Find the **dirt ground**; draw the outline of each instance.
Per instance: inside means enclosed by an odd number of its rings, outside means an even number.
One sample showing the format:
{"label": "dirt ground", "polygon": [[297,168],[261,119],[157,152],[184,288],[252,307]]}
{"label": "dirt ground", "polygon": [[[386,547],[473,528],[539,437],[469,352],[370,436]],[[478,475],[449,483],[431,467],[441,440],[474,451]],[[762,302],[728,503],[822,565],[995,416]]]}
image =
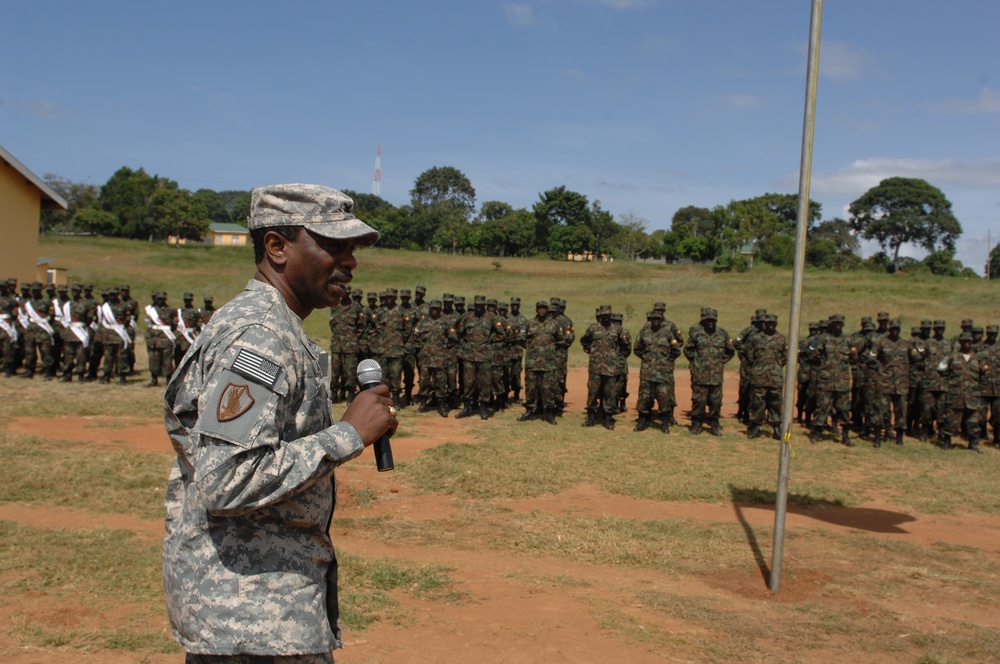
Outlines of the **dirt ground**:
{"label": "dirt ground", "polygon": [[[474,552],[437,546],[415,547],[372,539],[361,529],[336,529],[331,533],[337,549],[367,557],[393,557],[445,566],[456,583],[473,600],[459,604],[403,598],[401,607],[412,619],[402,626],[380,621],[362,632],[345,633],[346,649],[335,654],[338,663],[411,662],[439,663],[466,662],[631,662],[696,661],[651,651],[646,645],[612,635],[600,625],[595,607],[604,598],[660,589],[675,594],[724,598],[729,605],[749,612],[763,610],[771,603],[806,602],[821,599],[825,574],[801,569],[784,580],[780,593],[771,594],[748,545],[745,573],[681,578],[656,571],[579,563],[482,549]],[[990,556],[1000,556],[1000,518],[970,515],[941,517],[899,512],[890,504],[868,504],[861,509],[829,508],[789,511],[786,528],[822,528],[843,532],[862,530],[889,539],[924,545],[940,542],[979,549]],[[743,523],[769,528],[774,522],[773,510],[761,505],[730,506],[658,502],[611,495],[586,485],[559,494],[527,500],[499,501],[509,509],[588,517],[612,516],[645,519],[687,518],[715,523]],[[379,499],[367,505],[338,507],[338,516],[398,516],[417,521],[446,516],[456,509],[448,495],[419,496],[393,473],[377,473],[369,453],[337,471],[342,485],[374,488]],[[94,418],[21,419],[10,422],[8,431],[90,443],[101,448],[125,448],[171,455],[171,449],[160,421],[137,422],[124,428],[96,428]],[[34,505],[0,504],[0,519],[44,527],[128,529],[155,542],[162,536],[162,521]],[[473,430],[486,425],[478,419],[424,418],[407,423],[404,410],[401,424],[413,433],[392,446],[397,461],[413,458],[421,451],[447,442],[474,443]],[[107,613],[89,617],[84,607],[52,607],[43,596],[25,595],[0,608],[0,633],[8,632],[16,615],[63,625],[86,625],[88,620],[110,621],[123,617]],[[181,656],[157,655],[145,657],[123,652],[73,653],[73,661],[166,663],[182,661]],[[65,651],[19,650],[5,660],[14,664],[50,664],[67,661]],[[575,419],[560,424],[575,426],[585,400],[585,370],[574,368],[568,402]],[[735,410],[736,375],[728,377],[724,416]],[[649,616],[670,631],[695,633],[699,628],[690,624],[663,625],[662,617]],[[840,662],[838,654],[813,651],[809,661]],[[685,381],[678,381],[678,403],[688,405],[690,397]],[[538,581],[563,577],[579,580],[570,586]],[[634,413],[626,420],[620,415],[618,427],[631,429]],[[9,652],[12,645],[0,638],[0,652]],[[731,430],[742,427],[729,418],[724,424]],[[765,557],[770,555],[770,542],[762,542]],[[911,610],[900,597],[899,612]],[[854,661],[879,661],[860,654]],[[165,615],[157,626],[167,630]]]}

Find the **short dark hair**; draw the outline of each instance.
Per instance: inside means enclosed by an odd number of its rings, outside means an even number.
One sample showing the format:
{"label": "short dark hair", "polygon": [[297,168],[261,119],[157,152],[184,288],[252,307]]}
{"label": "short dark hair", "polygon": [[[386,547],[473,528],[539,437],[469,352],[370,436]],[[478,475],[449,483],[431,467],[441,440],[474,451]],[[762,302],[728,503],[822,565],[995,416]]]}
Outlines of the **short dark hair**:
{"label": "short dark hair", "polygon": [[288,241],[295,241],[303,227],[301,226],[272,226],[268,227],[260,228],[250,230],[250,236],[253,244],[255,265],[259,265],[263,260],[265,255],[264,242],[263,242],[265,234],[269,231],[276,232]]}

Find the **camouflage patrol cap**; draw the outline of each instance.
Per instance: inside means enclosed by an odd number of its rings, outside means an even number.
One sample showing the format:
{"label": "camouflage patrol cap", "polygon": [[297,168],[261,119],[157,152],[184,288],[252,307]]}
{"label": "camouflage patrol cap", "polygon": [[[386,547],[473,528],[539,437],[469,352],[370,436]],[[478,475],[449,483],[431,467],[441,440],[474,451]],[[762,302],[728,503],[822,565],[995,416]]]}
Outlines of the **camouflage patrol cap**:
{"label": "camouflage patrol cap", "polygon": [[984,331],[982,326],[973,326],[971,330],[972,334],[983,334]]}
{"label": "camouflage patrol cap", "polygon": [[117,295],[120,293],[119,288],[115,286],[113,286],[108,289],[108,293],[110,294]]}
{"label": "camouflage patrol cap", "polygon": [[535,305],[536,309],[541,308],[543,308],[548,309],[549,305],[547,301],[543,300],[538,300]]}
{"label": "camouflage patrol cap", "polygon": [[35,281],[30,284],[30,289],[33,290],[41,290],[43,286],[40,281]]}
{"label": "camouflage patrol cap", "polygon": [[933,328],[937,328],[944,329],[946,326],[946,322],[943,320],[939,319],[935,319],[933,322]]}
{"label": "camouflage patrol cap", "polygon": [[248,224],[249,230],[285,226],[301,226],[318,235],[337,240],[355,240],[360,246],[371,246],[379,240],[379,233],[353,215],[354,203],[349,196],[333,188],[312,184],[291,183],[270,185],[254,188],[251,193],[251,203]]}
{"label": "camouflage patrol cap", "polygon": [[967,341],[972,342],[974,338],[970,332],[966,331],[961,333],[958,337],[959,342]]}
{"label": "camouflage patrol cap", "polygon": [[560,301],[558,297],[551,297],[549,301],[549,306],[559,306]]}
{"label": "camouflage patrol cap", "polygon": [[70,291],[81,291],[83,287],[80,283],[73,283],[71,287]]}
{"label": "camouflage patrol cap", "polygon": [[993,324],[986,326],[986,334],[996,334],[1000,333],[1000,326]]}
{"label": "camouflage patrol cap", "polygon": [[890,314],[888,312],[882,311],[877,313],[877,320],[880,321],[886,320],[887,322],[890,318]]}
{"label": "camouflage patrol cap", "polygon": [[763,316],[763,322],[770,322],[777,323],[778,319],[777,314],[769,313],[765,313]]}
{"label": "camouflage patrol cap", "polygon": [[214,300],[213,296],[209,294],[205,294],[203,298],[205,302],[213,302]]}
{"label": "camouflage patrol cap", "polygon": [[662,302],[655,302],[653,306],[653,309],[661,312],[665,311],[666,307],[666,303]]}
{"label": "camouflage patrol cap", "polygon": [[812,322],[808,323],[808,329],[811,331],[818,330],[819,328],[819,323],[817,322]]}
{"label": "camouflage patrol cap", "polygon": [[929,319],[922,319],[920,322],[920,328],[931,328],[932,326],[932,321]]}
{"label": "camouflage patrol cap", "polygon": [[363,298],[364,294],[360,288],[351,292],[351,296],[354,301],[359,301]]}
{"label": "camouflage patrol cap", "polygon": [[378,294],[375,292],[367,292],[366,297],[370,300],[374,300],[378,298]]}
{"label": "camouflage patrol cap", "polygon": [[420,294],[425,294],[426,292],[426,287],[421,285],[417,285],[415,289],[415,293]]}
{"label": "camouflage patrol cap", "polygon": [[961,323],[961,327],[969,327],[973,326],[973,319],[965,318],[967,319],[962,319]]}
{"label": "camouflage patrol cap", "polygon": [[911,327],[911,336],[919,336],[921,333],[921,327],[916,326],[912,326],[914,327]]}
{"label": "camouflage patrol cap", "polygon": [[84,285],[84,290],[87,291],[91,291],[94,289],[94,285],[91,283],[89,283]]}
{"label": "camouflage patrol cap", "polygon": [[512,296],[510,299],[510,303],[512,306],[515,305],[520,305],[521,303],[521,298],[516,296]]}
{"label": "camouflage patrol cap", "polygon": [[862,323],[862,331],[873,331],[876,327],[874,323],[870,319]]}
{"label": "camouflage patrol cap", "polygon": [[455,300],[455,295],[450,293],[444,293],[443,297],[443,301],[446,302],[454,302]]}
{"label": "camouflage patrol cap", "polygon": [[13,287],[17,285],[17,279],[14,277],[8,277],[6,281],[7,285]]}
{"label": "camouflage patrol cap", "polygon": [[498,300],[494,298],[490,298],[486,300],[487,307],[488,306],[498,307]]}
{"label": "camouflage patrol cap", "polygon": [[898,319],[894,319],[890,321],[888,326],[890,330],[895,329],[900,330],[902,326],[901,325],[901,321]]}
{"label": "camouflage patrol cap", "polygon": [[429,305],[429,309],[440,309],[442,308],[442,304],[441,300],[435,299],[430,301]]}
{"label": "camouflage patrol cap", "polygon": [[[383,292],[385,297],[398,297],[398,291],[396,288],[388,287]],[[382,294],[379,295],[382,296]]]}
{"label": "camouflage patrol cap", "polygon": [[151,293],[151,298],[165,297],[166,293],[163,291],[158,289],[154,289]]}
{"label": "camouflage patrol cap", "polygon": [[703,308],[701,312],[701,320],[716,320],[717,322],[718,317],[717,310],[712,308]]}
{"label": "camouflage patrol cap", "polygon": [[409,298],[412,294],[410,289],[401,289],[399,292],[400,297],[405,298]]}
{"label": "camouflage patrol cap", "polygon": [[841,314],[834,314],[828,317],[828,324],[839,323],[843,324],[845,320],[844,316]]}
{"label": "camouflage patrol cap", "polygon": [[344,287],[345,293],[349,294],[352,293],[352,288],[350,284],[345,284]]}
{"label": "camouflage patrol cap", "polygon": [[127,284],[125,284],[120,286],[120,290],[123,291],[130,291],[130,286]]}
{"label": "camouflage patrol cap", "polygon": [[498,303],[498,310],[502,312],[508,312],[509,308],[508,304],[502,301]]}
{"label": "camouflage patrol cap", "polygon": [[57,287],[57,291],[62,292],[67,292],[68,290],[68,285],[64,284],[59,284]]}
{"label": "camouflage patrol cap", "polygon": [[871,316],[865,316],[861,317],[860,321],[862,325],[868,324],[872,324],[873,320]]}
{"label": "camouflage patrol cap", "polygon": [[623,314],[619,313],[613,313],[611,316],[611,320],[614,322],[619,323],[623,322]]}
{"label": "camouflage patrol cap", "polygon": [[649,320],[654,319],[658,319],[662,320],[664,317],[663,312],[658,310],[654,308],[654,309],[646,313],[646,318]]}
{"label": "camouflage patrol cap", "polygon": [[455,304],[460,304],[464,305],[466,301],[466,300],[465,296],[460,295],[456,295],[454,299]]}
{"label": "camouflage patrol cap", "polygon": [[764,308],[759,308],[755,310],[755,315],[757,316],[761,316],[761,317],[768,313],[766,309]]}
{"label": "camouflage patrol cap", "polygon": [[603,316],[612,316],[612,309],[611,305],[604,304],[599,306],[596,310],[596,314],[598,317]]}
{"label": "camouflage patrol cap", "polygon": [[484,295],[475,295],[474,298],[474,305],[478,305],[481,304],[485,305],[486,303],[486,299]]}
{"label": "camouflage patrol cap", "polygon": [[193,299],[195,295],[191,292],[184,292],[183,295],[183,299],[187,300],[188,299]]}

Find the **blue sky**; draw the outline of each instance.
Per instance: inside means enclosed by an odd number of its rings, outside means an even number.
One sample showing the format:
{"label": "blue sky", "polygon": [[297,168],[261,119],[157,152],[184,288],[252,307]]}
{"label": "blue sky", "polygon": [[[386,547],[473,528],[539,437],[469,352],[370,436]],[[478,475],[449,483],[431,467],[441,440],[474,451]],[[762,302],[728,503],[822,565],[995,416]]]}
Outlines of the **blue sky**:
{"label": "blue sky", "polygon": [[[797,192],[810,4],[807,0],[600,0],[289,2],[5,2],[0,45],[0,143],[33,172],[102,184],[122,165],[174,178],[183,188],[242,189],[273,182],[315,182],[363,192],[371,192],[376,145],[382,144],[382,197],[404,205],[417,175],[434,166],[454,166],[470,177],[480,203],[495,199],[528,209],[546,189],[566,185],[618,215],[630,212],[648,220],[647,230],[667,228],[676,209],[689,205],[711,206],[772,191]],[[994,0],[828,0],[824,7],[812,198],[822,203],[824,219],[845,215],[845,206],[887,176],[921,177],[945,191],[964,229],[958,259],[980,271],[985,261],[987,233],[1000,242],[1000,5]]]}

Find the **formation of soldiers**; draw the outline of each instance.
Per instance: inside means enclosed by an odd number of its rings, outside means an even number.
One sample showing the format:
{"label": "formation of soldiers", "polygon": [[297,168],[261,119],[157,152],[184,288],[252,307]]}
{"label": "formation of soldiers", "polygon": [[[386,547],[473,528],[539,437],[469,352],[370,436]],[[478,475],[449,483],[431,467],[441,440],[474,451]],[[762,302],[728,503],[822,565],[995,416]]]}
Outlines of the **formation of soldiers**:
{"label": "formation of soldiers", "polygon": [[202,327],[215,311],[212,295],[205,295],[203,308],[193,307],[193,293],[183,293],[184,307],[176,308],[169,305],[165,291],[153,291],[150,304],[144,307],[131,297],[129,285],[109,287],[100,291],[100,301],[95,297],[93,284],[54,285],[37,282],[21,284],[19,293],[16,279],[0,280],[0,358],[4,377],[20,376],[29,379],[39,376],[46,380],[59,379],[64,382],[95,381],[125,385],[127,376],[135,374],[135,345],[139,334],[138,319],[141,314],[146,323],[144,338],[149,358],[150,386],[158,386],[160,376],[169,377],[175,364],[191,345]]}
{"label": "formation of soldiers", "polygon": [[972,319],[963,319],[960,333],[947,339],[945,320],[922,320],[919,326],[911,327],[909,338],[903,338],[900,320],[892,320],[887,312],[879,312],[875,320],[862,316],[858,332],[844,333],[844,317],[838,314],[809,325],[809,336],[801,341],[799,352],[806,362],[800,362],[798,372],[797,421],[812,428],[811,439],[818,443],[827,431],[838,433],[843,444],[853,446],[851,431],[871,440],[876,448],[889,439],[902,446],[904,435],[937,442],[945,450],[963,438],[972,451],[981,452],[978,444],[992,432],[992,443],[1000,448],[1000,349],[997,325],[977,326]]}

